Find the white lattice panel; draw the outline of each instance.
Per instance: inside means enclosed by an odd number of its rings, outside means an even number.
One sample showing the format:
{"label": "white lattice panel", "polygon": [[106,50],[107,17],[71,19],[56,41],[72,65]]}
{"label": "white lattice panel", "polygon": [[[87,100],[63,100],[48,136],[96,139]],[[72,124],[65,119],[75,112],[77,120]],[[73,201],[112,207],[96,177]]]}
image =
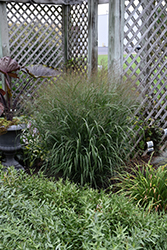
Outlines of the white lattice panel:
{"label": "white lattice panel", "polygon": [[73,71],[74,70],[80,72],[87,72],[88,51],[88,5],[85,1],[84,3],[75,5],[71,5],[70,8],[68,24],[69,24],[68,29],[68,58],[70,65],[69,63],[70,68],[72,64]]}
{"label": "white lattice panel", "polygon": [[167,2],[163,0],[153,1],[155,0],[136,0],[138,1],[129,0],[125,2],[125,30],[124,49],[125,53],[124,60],[124,74],[126,78],[131,78],[135,85],[137,91],[143,100],[142,105],[142,112],[141,119],[146,121],[152,118],[152,123],[158,122],[160,126],[164,128],[167,127],[167,56]]}
{"label": "white lattice panel", "polygon": [[[64,67],[63,46],[63,35],[62,10],[62,6],[52,5],[37,4],[33,4],[25,3],[27,4],[17,3],[12,2],[7,4],[7,13],[9,33],[9,41],[11,57],[16,59],[19,63],[21,65],[38,64],[42,64],[50,66],[54,68],[59,68],[59,69]],[[27,87],[21,97],[20,102],[22,98],[23,99],[29,99],[34,96],[38,88],[42,85],[44,81],[40,80],[33,80]],[[28,78],[24,76],[20,76],[19,80],[13,82],[13,98],[17,98],[17,94],[24,86],[28,80]],[[21,106],[16,107],[21,109]]]}
{"label": "white lattice panel", "polygon": [[7,10],[9,29],[9,37],[11,56],[15,58],[21,63],[27,64],[34,63],[34,64],[38,63],[48,64],[53,67],[59,67],[63,61],[62,54],[62,6],[46,5],[29,4],[13,3],[7,3]]}

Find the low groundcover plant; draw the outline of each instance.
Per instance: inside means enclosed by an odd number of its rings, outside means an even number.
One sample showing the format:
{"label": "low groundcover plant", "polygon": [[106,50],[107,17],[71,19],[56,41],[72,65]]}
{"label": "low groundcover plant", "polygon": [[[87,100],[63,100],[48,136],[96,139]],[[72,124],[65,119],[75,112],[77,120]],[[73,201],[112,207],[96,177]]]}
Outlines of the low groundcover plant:
{"label": "low groundcover plant", "polygon": [[131,148],[129,141],[129,137],[131,133],[131,120],[133,116],[133,112],[136,108],[138,104],[130,86],[126,83],[118,83],[110,80],[105,71],[101,71],[97,76],[93,76],[89,79],[71,74],[61,76],[58,81],[49,83],[45,90],[40,92],[39,96],[34,105],[34,114],[33,112],[34,125],[37,130],[41,140],[38,142],[45,152],[49,152],[45,156],[45,161],[43,166],[47,175],[54,175],[61,173],[64,178],[68,178],[82,185],[88,183],[93,186],[104,186],[108,184],[110,177],[114,175],[114,171],[126,160]]}
{"label": "low groundcover plant", "polygon": [[153,213],[149,214],[141,208],[136,207],[131,201],[123,195],[118,195],[111,192],[107,194],[103,191],[99,191],[86,187],[79,188],[76,184],[70,183],[67,179],[65,182],[61,180],[56,182],[46,179],[41,173],[31,176],[21,171],[19,173],[12,168],[8,168],[8,172],[0,171],[0,209],[1,213],[0,218],[0,249],[6,250],[13,249],[40,249],[38,250],[52,249],[63,250],[72,249],[76,250],[115,249],[123,250],[140,249],[154,250],[152,249],[167,250],[167,244],[166,238],[167,230],[167,218],[165,214]]}

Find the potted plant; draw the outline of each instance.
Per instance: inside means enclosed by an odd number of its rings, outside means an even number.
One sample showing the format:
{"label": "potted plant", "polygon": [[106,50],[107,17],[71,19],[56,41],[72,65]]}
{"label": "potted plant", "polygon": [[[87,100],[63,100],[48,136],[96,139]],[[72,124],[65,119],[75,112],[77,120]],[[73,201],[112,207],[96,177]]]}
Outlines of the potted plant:
{"label": "potted plant", "polygon": [[[6,167],[13,166],[17,169],[24,169],[14,158],[15,152],[21,148],[20,140],[20,136],[23,128],[24,128],[24,124],[21,123],[19,119],[14,117],[15,111],[19,98],[29,83],[33,78],[53,77],[61,74],[57,70],[47,67],[43,65],[38,65],[20,66],[15,59],[8,56],[0,58],[0,71],[4,76],[4,83],[5,89],[0,89],[0,116],[3,116],[3,118],[0,118],[0,150],[2,150],[6,157],[6,162],[2,164]],[[12,101],[12,83],[11,78],[19,78],[19,70],[31,76],[31,78],[19,92],[16,98]]]}

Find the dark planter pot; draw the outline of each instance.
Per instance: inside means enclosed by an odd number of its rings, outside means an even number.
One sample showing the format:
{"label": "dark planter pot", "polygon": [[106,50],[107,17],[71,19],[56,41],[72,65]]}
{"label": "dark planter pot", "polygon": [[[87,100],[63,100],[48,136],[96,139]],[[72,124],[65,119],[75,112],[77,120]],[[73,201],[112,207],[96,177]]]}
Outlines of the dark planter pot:
{"label": "dark planter pot", "polygon": [[21,149],[20,136],[22,132],[22,128],[23,130],[25,127],[26,126],[23,124],[19,125],[13,125],[8,128],[6,133],[0,135],[0,149],[4,154],[6,158],[6,161],[1,164],[4,165],[6,170],[9,166],[13,166],[18,170],[22,169],[24,170],[23,166],[20,165],[14,158],[15,154],[17,150]]}

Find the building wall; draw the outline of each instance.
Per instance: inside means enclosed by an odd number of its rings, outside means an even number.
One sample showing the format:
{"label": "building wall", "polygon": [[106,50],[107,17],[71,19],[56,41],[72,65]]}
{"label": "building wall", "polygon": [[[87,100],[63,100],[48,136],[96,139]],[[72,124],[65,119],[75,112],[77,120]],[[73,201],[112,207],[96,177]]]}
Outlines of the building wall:
{"label": "building wall", "polygon": [[98,47],[108,47],[108,14],[103,14],[105,15],[99,15],[98,18]]}

